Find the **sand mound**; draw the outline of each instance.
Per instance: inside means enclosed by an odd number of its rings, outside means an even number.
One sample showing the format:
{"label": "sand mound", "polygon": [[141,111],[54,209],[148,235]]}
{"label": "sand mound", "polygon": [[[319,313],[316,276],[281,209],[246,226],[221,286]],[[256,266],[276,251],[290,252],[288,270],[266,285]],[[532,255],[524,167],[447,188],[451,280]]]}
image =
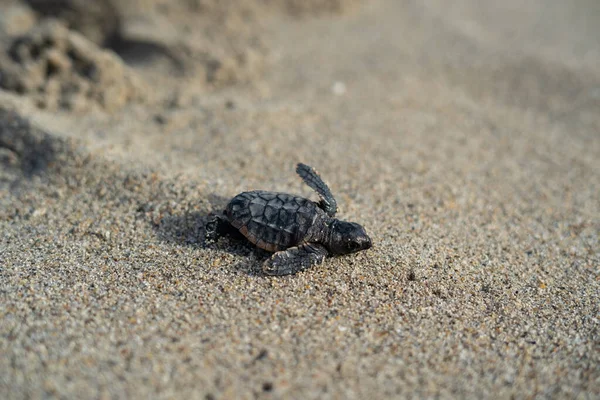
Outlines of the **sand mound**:
{"label": "sand mound", "polygon": [[269,53],[264,44],[265,31],[260,22],[264,10],[254,1],[231,2],[197,1],[182,2],[134,0],[130,2],[118,4],[122,20],[121,28],[118,38],[109,45],[130,65],[142,68],[146,71],[163,58],[169,59],[174,67],[169,73],[185,77],[188,82],[207,87],[221,87],[241,82],[251,82],[262,77]]}
{"label": "sand mound", "polygon": [[0,161],[8,168],[18,168],[26,175],[38,174],[50,169],[60,170],[73,165],[78,159],[81,163],[81,157],[77,157],[73,146],[66,140],[56,136],[52,136],[32,126],[28,120],[24,119],[15,112],[11,110],[0,108],[0,151],[2,156]]}
{"label": "sand mound", "polygon": [[[9,57],[0,58],[0,69],[3,75],[0,86],[9,90],[34,96],[39,106],[51,109],[62,108],[82,110],[95,103],[108,110],[117,108],[130,101],[139,99],[140,85],[132,82],[132,72],[123,67],[120,61],[147,74],[147,78],[159,84],[170,84],[161,80],[164,75],[185,77],[188,83],[213,88],[257,81],[262,77],[269,60],[269,52],[264,42],[268,31],[264,29],[264,22],[275,13],[286,13],[294,17],[302,17],[344,13],[358,4],[360,0],[246,0],[238,2],[206,0],[175,2],[160,0],[135,0],[128,2],[65,0],[46,1],[38,0],[26,0],[27,4],[41,20],[43,26],[26,33],[9,45]],[[100,47],[112,50],[121,60],[103,51]],[[63,26],[49,20],[57,19]]]}
{"label": "sand mound", "polygon": [[46,17],[52,17],[61,20],[68,28],[79,32],[90,40],[98,45],[102,46],[111,41],[113,37],[119,32],[120,19],[117,9],[107,0],[96,0],[92,1],[80,0],[55,0],[51,1],[43,0],[26,0],[26,3],[36,12],[40,15]]}
{"label": "sand mound", "polygon": [[112,53],[101,49],[81,35],[68,29],[58,21],[46,21],[26,34],[15,38],[0,57],[0,88],[33,97],[40,107],[52,109],[61,108],[84,110],[96,105],[106,110],[114,110],[132,101],[141,101],[144,88],[142,82]]}
{"label": "sand mound", "polygon": [[63,212],[57,199],[70,211],[65,212],[88,213],[87,207],[104,209],[106,203],[113,204],[106,212],[106,221],[102,222],[102,216],[90,215],[97,225],[105,224],[107,230],[110,224],[110,214],[119,210],[134,217],[151,236],[155,235],[166,242],[202,245],[204,218],[213,207],[214,200],[198,198],[198,185],[194,182],[176,183],[168,179],[161,179],[155,172],[113,162],[91,154],[82,143],[77,140],[63,138],[39,128],[13,110],[0,107],[0,181],[12,181],[12,186],[22,190],[13,190],[11,194],[18,197],[18,208],[6,207],[5,211],[16,212],[11,218],[22,216],[30,217],[33,210],[41,208],[34,202],[52,203],[58,208],[55,213]]}

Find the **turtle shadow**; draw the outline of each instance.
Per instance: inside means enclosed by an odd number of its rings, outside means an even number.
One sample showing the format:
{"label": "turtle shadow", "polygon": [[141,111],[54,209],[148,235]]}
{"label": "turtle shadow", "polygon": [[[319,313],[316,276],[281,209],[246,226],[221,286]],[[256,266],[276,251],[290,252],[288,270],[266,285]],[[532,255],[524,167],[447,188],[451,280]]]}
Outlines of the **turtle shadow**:
{"label": "turtle shadow", "polygon": [[205,199],[210,205],[198,211],[197,210],[163,216],[159,222],[152,222],[153,228],[158,239],[164,242],[177,245],[184,246],[198,247],[202,248],[209,247],[205,240],[205,236],[206,232],[205,227],[208,220],[213,214],[217,213],[225,207],[227,199],[221,196],[214,194],[208,194]]}
{"label": "turtle shadow", "polygon": [[182,246],[201,247],[205,247],[204,237],[205,233],[204,227],[210,215],[210,212],[198,211],[188,212],[183,214],[166,216],[161,219],[159,223],[153,225],[155,233],[159,240],[170,244],[174,244]]}
{"label": "turtle shadow", "polygon": [[209,194],[206,199],[211,207],[203,210],[165,216],[157,224],[153,224],[153,228],[158,239],[163,242],[180,246],[186,246],[224,252],[234,255],[247,257],[245,261],[237,264],[235,269],[253,275],[260,270],[260,264],[270,255],[266,251],[258,249],[245,239],[239,232],[235,231],[221,237],[215,242],[205,240],[206,226],[209,219],[215,214],[220,214],[230,199],[214,194]]}
{"label": "turtle shadow", "polygon": [[75,147],[67,141],[35,127],[28,119],[21,116],[18,112],[8,108],[0,107],[0,166],[7,169],[20,170],[23,176],[27,178],[32,178],[37,175],[41,175],[46,172],[53,172],[60,173],[77,159],[78,154]]}
{"label": "turtle shadow", "polygon": [[226,235],[213,242],[205,240],[206,232],[206,224],[215,211],[196,211],[177,215],[173,215],[162,218],[159,224],[154,227],[158,239],[164,242],[180,246],[187,246],[224,252],[234,255],[248,256],[252,254],[254,249],[252,245],[240,235]]}

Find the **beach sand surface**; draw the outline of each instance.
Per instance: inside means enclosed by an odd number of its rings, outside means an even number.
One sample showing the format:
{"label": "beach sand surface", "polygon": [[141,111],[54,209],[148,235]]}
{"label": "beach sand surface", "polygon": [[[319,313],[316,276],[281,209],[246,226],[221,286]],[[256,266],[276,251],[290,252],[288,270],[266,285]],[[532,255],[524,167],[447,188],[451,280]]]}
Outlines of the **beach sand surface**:
{"label": "beach sand surface", "polygon": [[[2,398],[225,398],[599,398],[600,392],[600,5],[596,0],[456,1],[246,0],[240,2],[136,0],[115,7],[101,0],[93,7],[76,0],[60,0],[48,9],[43,1],[0,1],[0,392]],[[208,245],[203,238],[207,214],[222,209],[234,194],[253,189],[284,191],[317,199],[293,172],[298,161],[317,168],[336,196],[341,219],[362,223],[375,243],[371,250],[332,259],[296,275],[270,278],[260,273],[265,254],[229,237]]]}

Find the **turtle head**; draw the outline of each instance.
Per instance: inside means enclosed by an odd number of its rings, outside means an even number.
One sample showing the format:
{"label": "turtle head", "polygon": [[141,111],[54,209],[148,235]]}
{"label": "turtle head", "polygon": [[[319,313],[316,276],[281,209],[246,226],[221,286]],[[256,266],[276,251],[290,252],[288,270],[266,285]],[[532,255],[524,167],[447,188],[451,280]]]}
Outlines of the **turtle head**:
{"label": "turtle head", "polygon": [[348,254],[368,249],[373,246],[371,240],[362,226],[356,223],[335,220],[330,224],[329,248],[330,252],[336,255]]}

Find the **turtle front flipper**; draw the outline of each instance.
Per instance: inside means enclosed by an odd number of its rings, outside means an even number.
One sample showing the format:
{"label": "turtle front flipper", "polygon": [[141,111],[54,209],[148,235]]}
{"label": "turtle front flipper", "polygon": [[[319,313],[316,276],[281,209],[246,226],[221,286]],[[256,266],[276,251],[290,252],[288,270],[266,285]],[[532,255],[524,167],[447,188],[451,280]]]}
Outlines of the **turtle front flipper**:
{"label": "turtle front flipper", "polygon": [[317,192],[321,200],[319,203],[320,207],[331,217],[335,216],[337,209],[337,205],[336,201],[327,185],[313,168],[300,162],[297,166],[296,171],[307,185]]}
{"label": "turtle front flipper", "polygon": [[325,247],[317,243],[307,243],[296,247],[292,247],[286,250],[277,252],[264,262],[262,268],[264,273],[268,275],[285,275],[294,274],[310,267],[310,266],[322,263],[328,253]]}

